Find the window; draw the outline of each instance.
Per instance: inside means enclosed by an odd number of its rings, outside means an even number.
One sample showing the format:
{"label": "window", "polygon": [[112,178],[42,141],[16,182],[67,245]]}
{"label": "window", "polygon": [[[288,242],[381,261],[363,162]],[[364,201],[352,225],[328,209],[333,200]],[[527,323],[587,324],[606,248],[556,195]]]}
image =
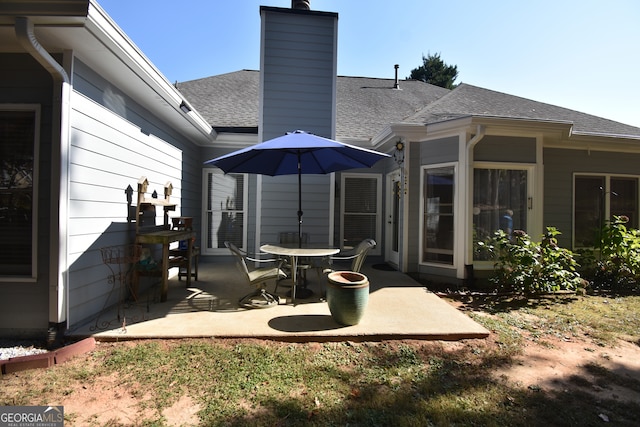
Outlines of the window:
{"label": "window", "polygon": [[240,248],[244,248],[246,240],[246,210],[248,193],[245,174],[225,174],[221,169],[206,169],[204,187],[206,192],[205,199],[206,206],[205,235],[205,252],[217,253],[216,249],[226,249],[224,242],[230,241]]}
{"label": "window", "polygon": [[381,177],[377,175],[361,174],[342,174],[342,183],[341,204],[343,208],[341,226],[341,248],[346,249],[353,248],[364,239],[371,238],[380,242],[381,208]]}
{"label": "window", "polygon": [[0,276],[35,276],[35,217],[36,188],[34,184],[36,176],[34,167],[36,160],[37,111],[32,108],[28,110],[18,111],[0,110],[0,235],[2,240],[0,246]]}
{"label": "window", "polygon": [[492,238],[495,232],[500,229],[509,235],[515,230],[527,231],[528,213],[528,198],[529,190],[528,169],[504,168],[488,168],[474,168],[473,209],[474,260],[479,261],[490,259],[490,255],[484,251],[478,250],[477,242],[486,242]]}
{"label": "window", "polygon": [[574,180],[574,247],[592,247],[599,239],[599,232],[606,222],[616,216],[627,216],[629,219],[628,228],[638,228],[638,177],[632,177],[601,175],[575,175]]}
{"label": "window", "polygon": [[454,207],[455,185],[455,166],[444,166],[446,167],[425,168],[423,176],[423,193],[422,226],[423,230],[422,245],[422,254],[421,261],[426,262],[453,265],[454,261]]}

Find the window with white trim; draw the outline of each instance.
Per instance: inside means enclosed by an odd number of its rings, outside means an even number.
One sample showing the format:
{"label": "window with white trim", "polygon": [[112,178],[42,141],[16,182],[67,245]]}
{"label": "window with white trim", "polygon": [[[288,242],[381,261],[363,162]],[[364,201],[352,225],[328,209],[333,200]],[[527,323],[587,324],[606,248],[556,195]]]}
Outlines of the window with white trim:
{"label": "window with white trim", "polygon": [[246,174],[225,173],[217,168],[209,168],[204,170],[205,209],[204,228],[204,253],[214,253],[228,252],[224,244],[225,241],[230,241],[240,248],[244,248],[246,240],[246,224],[247,218],[246,211],[248,194]]}
{"label": "window with white trim", "polygon": [[[368,174],[348,174],[344,173],[341,177],[341,232],[341,249],[349,249],[353,248],[364,239],[373,238],[376,242],[380,242],[381,232],[381,203],[382,181],[380,175]],[[380,249],[376,249],[373,253],[379,253]]]}
{"label": "window with white trim", "polygon": [[36,230],[37,174],[37,138],[39,123],[38,111],[36,107],[26,107],[25,109],[9,110],[0,109],[0,235],[2,240],[0,246],[0,276],[24,276],[35,277]]}
{"label": "window with white trim", "polygon": [[615,216],[625,216],[629,218],[627,228],[638,228],[638,209],[639,197],[638,193],[639,185],[637,176],[622,176],[595,174],[574,174],[574,247],[593,247],[599,239],[599,233],[603,226]]}
{"label": "window with white trim", "polygon": [[423,168],[422,186],[423,190],[422,225],[422,245],[421,262],[454,265],[454,249],[455,219],[454,215],[455,199],[455,166],[450,166],[428,167]]}

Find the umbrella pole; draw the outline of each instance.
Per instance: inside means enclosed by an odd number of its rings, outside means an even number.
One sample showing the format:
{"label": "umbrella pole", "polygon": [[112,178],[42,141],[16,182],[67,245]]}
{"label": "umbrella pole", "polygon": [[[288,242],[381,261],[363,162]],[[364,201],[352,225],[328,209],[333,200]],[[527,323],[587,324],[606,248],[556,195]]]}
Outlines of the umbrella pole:
{"label": "umbrella pole", "polygon": [[298,207],[298,238],[299,248],[302,248],[302,233],[301,229],[302,223],[302,219],[303,211],[302,213],[301,192],[301,177],[302,173],[301,168],[301,154],[299,149],[297,153],[298,159],[298,202],[299,200]]}

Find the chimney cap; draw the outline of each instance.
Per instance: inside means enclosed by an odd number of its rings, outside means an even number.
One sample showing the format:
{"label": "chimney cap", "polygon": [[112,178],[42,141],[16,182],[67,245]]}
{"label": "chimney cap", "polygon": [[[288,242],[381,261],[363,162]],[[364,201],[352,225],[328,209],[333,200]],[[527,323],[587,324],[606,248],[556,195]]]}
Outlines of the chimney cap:
{"label": "chimney cap", "polygon": [[294,9],[306,10],[310,10],[310,0],[292,0],[291,4],[291,8]]}

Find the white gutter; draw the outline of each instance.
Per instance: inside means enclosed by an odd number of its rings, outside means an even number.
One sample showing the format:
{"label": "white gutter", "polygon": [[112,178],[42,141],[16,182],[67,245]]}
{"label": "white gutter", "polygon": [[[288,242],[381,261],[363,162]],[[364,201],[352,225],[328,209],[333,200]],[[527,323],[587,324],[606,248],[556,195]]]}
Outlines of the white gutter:
{"label": "white gutter", "polygon": [[52,174],[50,193],[51,197],[50,220],[50,257],[57,253],[56,261],[50,263],[49,274],[49,322],[57,325],[67,320],[67,289],[68,280],[67,257],[68,169],[69,129],[70,101],[71,86],[69,77],[64,69],[40,44],[36,38],[33,29],[33,24],[27,17],[17,17],[15,23],[15,31],[17,39],[23,48],[49,72],[53,79],[52,122],[52,157],[51,162]]}
{"label": "white gutter", "polygon": [[477,128],[476,133],[473,138],[470,139],[466,144],[467,151],[472,150],[477,143],[484,138],[486,130],[485,126],[481,125],[477,125]]}
{"label": "white gutter", "polygon": [[476,129],[476,133],[473,138],[466,142],[465,151],[467,167],[466,176],[466,188],[465,192],[466,196],[466,203],[464,233],[465,244],[464,259],[464,265],[473,265],[473,242],[469,243],[469,237],[472,236],[473,218],[473,189],[474,149],[475,145],[483,139],[487,128],[483,125],[477,125]]}

